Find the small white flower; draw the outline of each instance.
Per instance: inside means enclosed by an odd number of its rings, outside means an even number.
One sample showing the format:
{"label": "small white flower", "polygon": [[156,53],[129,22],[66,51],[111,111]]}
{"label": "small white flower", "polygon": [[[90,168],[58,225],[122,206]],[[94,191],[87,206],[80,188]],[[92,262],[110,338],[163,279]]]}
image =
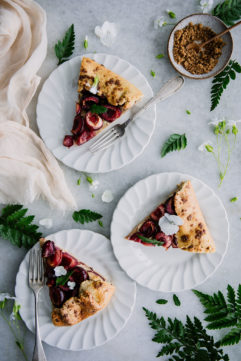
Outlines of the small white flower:
{"label": "small white flower", "polygon": [[91,191],[95,191],[99,186],[100,182],[98,180],[94,180],[92,183],[92,184],[89,185],[89,190]]}
{"label": "small white flower", "polygon": [[167,23],[166,21],[165,21],[163,16],[161,16],[157,17],[154,21],[154,28],[157,29],[159,28],[157,27],[162,27],[168,24]]}
{"label": "small white flower", "polygon": [[228,120],[227,122],[227,126],[232,127],[233,126],[237,126],[237,123],[241,123],[241,120]]}
{"label": "small white flower", "polygon": [[224,120],[219,120],[216,118],[214,119],[207,124],[210,125],[216,126],[221,122]]}
{"label": "small white flower", "polygon": [[117,35],[117,28],[115,23],[110,23],[112,22],[105,21],[102,26],[96,26],[95,29],[95,35],[99,37],[102,44],[108,47],[112,46]]}
{"label": "small white flower", "polygon": [[98,84],[94,86],[93,86],[89,89],[89,93],[90,92],[95,95],[96,93],[97,95],[98,89],[97,88]]}
{"label": "small white flower", "polygon": [[102,195],[102,200],[103,202],[108,203],[112,202],[112,201],[114,198],[112,193],[111,190],[105,190]]}
{"label": "small white flower", "polygon": [[45,219],[41,219],[39,222],[39,224],[43,226],[48,229],[52,227],[53,225],[53,220],[50,218],[43,218]]}
{"label": "small white flower", "polygon": [[161,231],[167,235],[172,235],[178,232],[179,228],[183,223],[183,221],[181,217],[175,215],[171,215],[167,213],[165,213],[163,217],[161,217],[158,223],[161,229]]}
{"label": "small white flower", "polygon": [[200,8],[204,14],[205,13],[206,13],[210,11],[213,5],[213,0],[200,0]]}
{"label": "small white flower", "polygon": [[57,277],[62,276],[63,274],[63,276],[67,274],[67,270],[62,266],[57,266],[54,268],[55,276]]}
{"label": "small white flower", "polygon": [[76,284],[75,282],[68,281],[67,284],[68,285],[70,290],[73,290]]}
{"label": "small white flower", "polygon": [[11,296],[9,293],[0,293],[0,302],[2,302],[6,299],[11,299],[16,300],[16,297]]}
{"label": "small white flower", "polygon": [[212,142],[208,140],[204,142],[198,147],[199,152],[200,151],[205,151],[206,150],[206,146],[208,145],[212,145]]}

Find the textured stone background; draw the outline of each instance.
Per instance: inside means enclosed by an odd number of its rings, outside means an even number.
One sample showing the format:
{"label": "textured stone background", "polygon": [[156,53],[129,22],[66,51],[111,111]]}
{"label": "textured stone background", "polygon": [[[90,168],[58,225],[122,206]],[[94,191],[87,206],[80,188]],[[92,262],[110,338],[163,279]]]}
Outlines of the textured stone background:
{"label": "textured stone background", "polygon": [[[118,201],[128,188],[139,180],[151,174],[166,171],[178,171],[190,174],[202,180],[212,187],[221,198],[227,210],[231,226],[230,245],[223,263],[216,273],[198,289],[208,293],[220,289],[224,291],[228,283],[236,287],[240,280],[240,264],[241,196],[240,183],[241,177],[240,148],[241,140],[239,140],[233,157],[231,167],[221,189],[217,189],[218,177],[216,165],[211,157],[198,151],[198,146],[205,140],[214,138],[207,123],[214,117],[232,119],[241,119],[240,91],[241,87],[241,77],[232,82],[221,99],[221,103],[214,112],[209,113],[211,80],[196,81],[187,79],[181,92],[157,106],[157,121],[155,133],[144,153],[133,163],[120,170],[93,177],[100,181],[100,188],[95,192],[96,196],[93,200],[87,184],[83,182],[78,188],[75,183],[79,176],[78,172],[63,166],[67,181],[78,202],[79,207],[94,208],[104,215],[104,229],[100,229],[97,223],[90,224],[87,228],[109,236],[109,228],[113,212]],[[198,2],[194,0],[183,1],[177,0],[128,0],[119,1],[75,0],[37,0],[47,13],[48,52],[47,57],[39,73],[42,77],[42,82],[38,90],[39,93],[43,82],[56,67],[57,62],[54,52],[54,44],[61,38],[70,24],[74,23],[76,32],[76,47],[74,56],[84,53],[82,43],[85,35],[88,34],[89,40],[88,52],[104,52],[120,56],[135,65],[147,78],[155,93],[163,83],[176,74],[166,57],[160,60],[155,59],[155,55],[162,53],[166,54],[166,45],[171,26],[154,31],[153,20],[158,15],[165,15],[165,8],[173,10],[179,19],[189,14],[198,12]],[[127,325],[116,338],[103,346],[91,351],[75,352],[67,352],[44,345],[48,360],[91,361],[128,361],[136,359],[140,361],[155,360],[155,355],[161,347],[151,341],[153,333],[149,327],[141,309],[143,305],[167,316],[178,317],[184,319],[186,313],[203,318],[201,305],[190,290],[179,294],[182,304],[181,308],[174,307],[171,302],[166,306],[159,306],[154,303],[157,298],[164,297],[171,300],[172,295],[149,291],[150,290],[137,286],[137,302],[133,313]],[[1,290],[13,293],[16,274],[26,251],[13,246],[6,241],[0,241],[0,280]],[[38,220],[45,217],[53,218],[54,224],[51,230],[41,229],[46,235],[62,229],[76,228],[76,224],[72,221],[70,212],[63,219],[61,214],[50,209],[44,201],[38,201],[28,207]],[[160,159],[160,148],[167,137],[174,132],[182,133],[187,132],[188,146],[185,151],[171,154],[164,159]],[[104,47],[95,36],[94,29],[96,25],[100,25],[106,20],[117,23],[119,31],[116,43],[111,49]],[[1,361],[20,360],[19,354],[12,337],[0,318]],[[236,28],[232,33],[234,41],[234,50],[232,58],[241,62],[240,28]],[[37,130],[35,119],[35,111],[38,96],[37,92],[28,110],[33,129]],[[225,348],[232,361],[240,360],[241,345]],[[115,198],[111,204],[103,204],[100,197],[103,191],[108,188],[112,190]],[[26,350],[31,360],[34,338],[30,332],[26,330]],[[228,201],[232,196],[239,196],[240,200],[233,204]],[[150,76],[150,69],[156,70],[156,79]],[[186,108],[191,111],[190,117],[185,113]]]}

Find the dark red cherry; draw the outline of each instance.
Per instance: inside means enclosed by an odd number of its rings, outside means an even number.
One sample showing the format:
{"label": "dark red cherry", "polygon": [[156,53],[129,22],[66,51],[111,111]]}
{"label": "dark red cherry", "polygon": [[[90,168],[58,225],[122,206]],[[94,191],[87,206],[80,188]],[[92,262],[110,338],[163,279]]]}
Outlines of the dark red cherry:
{"label": "dark red cherry", "polygon": [[99,103],[99,98],[95,96],[91,96],[90,97],[86,97],[84,100],[83,98],[82,105],[84,109],[89,109],[94,102],[95,104]]}
{"label": "dark red cherry", "polygon": [[157,228],[155,223],[154,222],[150,220],[150,221],[143,222],[145,223],[141,226],[140,231],[141,234],[146,237],[150,237],[154,236],[157,232]]}
{"label": "dark red cherry", "polygon": [[55,254],[51,256],[46,259],[47,263],[49,266],[54,268],[59,265],[61,264],[62,258],[62,251],[58,248],[56,248],[55,253]]}
{"label": "dark red cherry", "polygon": [[56,281],[56,279],[54,278],[48,278],[46,282],[46,285],[49,287],[51,287],[55,285]]}
{"label": "dark red cherry", "polygon": [[79,114],[81,111],[81,107],[79,103],[76,103],[76,114]]}
{"label": "dark red cherry", "polygon": [[77,114],[74,119],[73,127],[71,131],[74,135],[78,135],[79,134],[83,131],[84,127],[84,120],[81,115],[82,114]]}
{"label": "dark red cherry", "polygon": [[162,232],[158,232],[155,237],[157,241],[163,242],[163,245],[162,246],[167,249],[172,245],[172,241],[173,237]]}
{"label": "dark red cherry", "polygon": [[89,278],[87,271],[81,267],[76,267],[73,269],[73,273],[71,275],[70,280],[76,282],[78,284],[79,284],[85,281],[86,280],[90,279]]}
{"label": "dark red cherry", "polygon": [[96,132],[92,131],[85,130],[78,136],[77,136],[76,140],[76,144],[79,145],[83,144],[88,141],[92,138],[94,137],[95,133]]}
{"label": "dark red cherry", "polygon": [[100,129],[103,125],[103,121],[101,117],[97,114],[91,113],[90,111],[88,112],[87,112],[85,120],[86,122],[86,124],[90,130],[96,130]]}
{"label": "dark red cherry", "polygon": [[46,258],[55,254],[55,245],[53,241],[48,240],[43,244],[42,249],[42,257],[45,258]]}
{"label": "dark red cherry", "polygon": [[152,212],[150,217],[152,217],[150,218],[156,222],[158,222],[160,218],[164,216],[165,212],[165,208],[163,204],[160,205]]}
{"label": "dark red cherry", "polygon": [[54,306],[59,307],[62,305],[65,299],[65,294],[63,290],[62,290],[58,287],[51,287],[50,286],[49,291],[50,298]]}
{"label": "dark red cherry", "polygon": [[67,135],[64,137],[63,144],[64,146],[69,148],[70,147],[74,144],[74,139],[72,135]]}
{"label": "dark red cherry", "polygon": [[105,108],[107,108],[107,111],[101,115],[102,118],[109,122],[113,122],[113,121],[121,116],[122,112],[120,109],[120,108],[114,106],[108,105],[104,105]]}
{"label": "dark red cherry", "polygon": [[74,267],[78,264],[78,260],[72,256],[65,252],[62,252],[62,260],[61,264],[64,268],[69,269]]}
{"label": "dark red cherry", "polygon": [[176,214],[174,204],[174,198],[173,196],[169,198],[165,203],[165,211],[170,214],[172,215]]}

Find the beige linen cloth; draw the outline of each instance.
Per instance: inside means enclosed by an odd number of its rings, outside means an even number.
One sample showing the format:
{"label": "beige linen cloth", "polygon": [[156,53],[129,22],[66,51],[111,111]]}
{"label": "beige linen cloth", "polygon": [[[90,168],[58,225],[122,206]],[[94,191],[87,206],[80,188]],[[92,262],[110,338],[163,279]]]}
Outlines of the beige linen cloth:
{"label": "beige linen cloth", "polygon": [[40,138],[29,127],[29,120],[26,113],[26,109],[35,93],[41,78],[36,74],[45,58],[47,46],[46,25],[46,15],[43,9],[32,0],[0,0],[0,203],[15,203],[28,204],[41,196],[50,202],[50,206],[63,210],[75,208],[76,203],[66,184],[63,173],[56,160]]}

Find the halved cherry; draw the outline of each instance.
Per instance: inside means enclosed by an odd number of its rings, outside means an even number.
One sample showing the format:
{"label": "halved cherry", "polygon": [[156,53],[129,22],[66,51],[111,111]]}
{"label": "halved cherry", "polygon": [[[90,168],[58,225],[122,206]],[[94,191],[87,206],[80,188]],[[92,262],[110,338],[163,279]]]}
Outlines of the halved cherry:
{"label": "halved cherry", "polygon": [[89,96],[91,97],[87,97],[82,100],[82,105],[84,109],[89,109],[92,104],[95,103],[95,104],[99,103],[99,98],[94,96]]}
{"label": "halved cherry", "polygon": [[142,236],[149,237],[154,236],[157,232],[157,227],[155,223],[152,221],[151,220],[144,222],[145,223],[141,226],[140,230],[140,233],[144,235]]}
{"label": "halved cherry", "polygon": [[169,198],[165,203],[165,211],[170,214],[172,215],[176,214],[175,209],[174,202],[174,198],[173,196]]}
{"label": "halved cherry", "polygon": [[76,267],[71,271],[73,272],[70,277],[70,280],[76,282],[78,284],[79,284],[89,279],[89,277],[87,272],[84,268],[80,267]]}
{"label": "halved cherry", "polygon": [[81,110],[81,108],[80,104],[76,102],[76,114],[79,114]]}
{"label": "halved cherry", "polygon": [[59,288],[54,286],[49,288],[49,292],[50,298],[54,306],[59,307],[62,305],[65,299],[65,295],[64,291]]}
{"label": "halved cherry", "polygon": [[55,254],[55,245],[53,241],[48,240],[48,241],[45,242],[42,247],[42,257],[45,258],[46,258]]}
{"label": "halved cherry", "polygon": [[83,131],[84,127],[84,120],[81,115],[82,114],[77,114],[74,119],[73,127],[71,131],[74,135],[78,135],[79,134]]}
{"label": "halved cherry", "polygon": [[95,133],[96,132],[92,131],[84,130],[80,135],[76,137],[76,144],[79,145],[83,144],[88,141],[92,138],[94,137]]}
{"label": "halved cherry", "polygon": [[62,252],[62,260],[61,264],[64,268],[69,269],[74,267],[78,264],[78,260],[72,256],[65,252]]}
{"label": "halved cherry", "polygon": [[114,106],[108,105],[104,105],[105,108],[107,108],[107,111],[101,115],[103,119],[104,119],[109,122],[113,122],[113,121],[121,116],[122,112],[120,109],[120,108]]}
{"label": "halved cherry", "polygon": [[62,250],[58,248],[56,248],[55,254],[51,256],[46,259],[47,263],[49,266],[54,268],[59,265],[61,264],[62,258]]}
{"label": "halved cherry", "polygon": [[158,232],[156,235],[156,240],[164,243],[163,246],[163,247],[167,249],[172,245],[172,241],[173,237],[162,232]]}
{"label": "halved cherry", "polygon": [[159,205],[155,210],[155,211],[152,212],[150,217],[155,221],[158,222],[160,218],[164,216],[165,212],[165,209],[163,204]]}
{"label": "halved cherry", "polygon": [[101,117],[97,114],[91,113],[90,111],[88,112],[87,112],[85,120],[87,125],[90,130],[96,130],[100,129],[103,125],[103,121]]}
{"label": "halved cherry", "polygon": [[69,148],[70,147],[74,144],[74,140],[72,135],[66,135],[65,138],[64,136],[63,145]]}

